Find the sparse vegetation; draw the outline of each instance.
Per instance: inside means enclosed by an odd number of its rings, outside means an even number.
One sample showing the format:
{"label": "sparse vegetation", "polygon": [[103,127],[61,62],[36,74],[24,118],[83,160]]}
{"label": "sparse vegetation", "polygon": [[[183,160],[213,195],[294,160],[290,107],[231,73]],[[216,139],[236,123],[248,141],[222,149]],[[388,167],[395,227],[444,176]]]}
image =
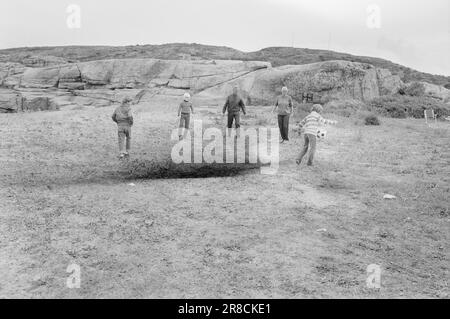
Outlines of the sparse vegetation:
{"label": "sparse vegetation", "polygon": [[331,73],[342,70],[341,66],[337,63],[333,61],[328,61],[330,62],[325,62],[322,67],[322,71],[324,72]]}
{"label": "sparse vegetation", "polygon": [[[382,116],[403,119],[408,117],[419,118],[424,118],[424,110],[429,109],[433,109],[438,118],[442,119],[450,115],[450,105],[431,97],[423,96],[414,96],[397,94],[379,97],[367,102],[367,103],[357,100],[332,100],[325,104],[324,109],[326,113],[331,113],[348,118],[353,117],[362,120],[365,125],[378,125],[376,124],[366,124],[366,116],[369,122],[378,114]],[[414,85],[409,94],[420,94],[421,90],[421,85]]]}
{"label": "sparse vegetation", "polygon": [[424,110],[429,109],[433,109],[435,112],[438,118],[444,118],[450,115],[450,106],[440,101],[430,97],[423,97],[400,95],[394,95],[390,96],[385,96],[374,99],[368,103],[369,109],[370,110],[382,115],[395,118],[404,118],[408,117],[419,118],[424,118]]}
{"label": "sparse vegetation", "polygon": [[324,106],[324,108],[325,112],[329,113],[333,113],[344,117],[350,117],[358,112],[362,110],[366,110],[367,109],[367,105],[363,102],[358,100],[333,100],[329,102]]}
{"label": "sparse vegetation", "polygon": [[406,86],[403,90],[403,92],[407,95],[411,96],[420,97],[425,95],[425,85],[424,87],[423,83],[417,82],[413,82]]}
{"label": "sparse vegetation", "polygon": [[381,124],[379,119],[376,115],[372,114],[367,116],[366,116],[364,120],[365,124],[365,125],[372,126],[379,126]]}

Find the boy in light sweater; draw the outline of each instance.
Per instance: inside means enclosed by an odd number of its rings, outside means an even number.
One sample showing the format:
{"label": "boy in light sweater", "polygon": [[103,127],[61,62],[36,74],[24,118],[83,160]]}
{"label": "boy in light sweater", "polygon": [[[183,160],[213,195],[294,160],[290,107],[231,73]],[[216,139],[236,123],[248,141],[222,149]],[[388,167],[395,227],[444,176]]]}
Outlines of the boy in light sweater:
{"label": "boy in light sweater", "polygon": [[320,124],[335,124],[338,122],[325,119],[319,114],[323,112],[323,107],[318,104],[314,104],[312,110],[312,112],[304,119],[299,123],[299,128],[304,130],[304,146],[296,162],[299,166],[309,149],[309,155],[307,165],[312,167],[316,149],[316,145],[317,135],[319,128]]}
{"label": "boy in light sweater", "polygon": [[189,93],[185,93],[183,97],[183,101],[180,104],[178,110],[178,116],[180,117],[179,130],[179,139],[181,140],[186,137],[186,133],[189,131],[190,127],[190,121],[191,113],[194,114],[194,110],[191,101],[190,103],[191,97]]}

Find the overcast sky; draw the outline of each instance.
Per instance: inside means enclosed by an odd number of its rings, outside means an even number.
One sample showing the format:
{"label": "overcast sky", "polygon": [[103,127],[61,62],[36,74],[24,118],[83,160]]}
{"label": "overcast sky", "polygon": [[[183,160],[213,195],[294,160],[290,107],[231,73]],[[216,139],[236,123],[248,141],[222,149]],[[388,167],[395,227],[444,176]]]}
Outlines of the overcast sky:
{"label": "overcast sky", "polygon": [[[381,57],[419,70],[436,74],[450,75],[450,0],[131,0],[123,1],[101,0],[0,0],[0,48],[29,46],[78,45],[109,45],[154,44],[182,42],[229,46],[244,51],[252,51],[271,46],[292,46],[305,48],[328,49],[360,55]],[[68,28],[67,21],[70,14],[65,11],[70,4],[77,4],[81,10],[81,28]],[[380,8],[380,20],[375,9],[367,9],[373,3]],[[74,19],[69,19],[75,27]]]}

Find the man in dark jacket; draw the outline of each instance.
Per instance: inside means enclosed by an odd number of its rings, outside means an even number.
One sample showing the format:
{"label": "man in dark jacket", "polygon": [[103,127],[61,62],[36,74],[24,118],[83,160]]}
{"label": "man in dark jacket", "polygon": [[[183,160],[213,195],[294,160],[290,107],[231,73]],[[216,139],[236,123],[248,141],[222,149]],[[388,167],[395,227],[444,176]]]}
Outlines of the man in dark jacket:
{"label": "man in dark jacket", "polygon": [[[117,123],[118,129],[118,141],[120,154],[119,155],[120,158],[128,157],[130,152],[131,144],[131,128],[133,125],[133,117],[130,106],[132,100],[126,96],[123,100],[120,106],[116,108],[112,116],[112,120]],[[124,151],[124,142],[126,139],[126,151]]]}
{"label": "man in dark jacket", "polygon": [[229,132],[231,128],[234,120],[236,129],[239,130],[240,126],[240,113],[241,109],[245,116],[246,114],[245,104],[242,99],[238,94],[238,86],[233,86],[233,92],[227,99],[225,104],[223,108],[223,115],[228,111],[228,118],[227,125]]}

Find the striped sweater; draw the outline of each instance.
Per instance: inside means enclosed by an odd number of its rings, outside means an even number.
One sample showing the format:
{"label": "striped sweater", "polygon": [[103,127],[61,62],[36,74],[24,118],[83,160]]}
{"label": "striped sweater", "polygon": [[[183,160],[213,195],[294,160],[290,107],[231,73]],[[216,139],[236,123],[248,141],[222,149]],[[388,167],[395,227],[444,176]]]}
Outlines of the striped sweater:
{"label": "striped sweater", "polygon": [[300,128],[303,128],[305,134],[311,134],[315,136],[316,136],[319,129],[319,126],[323,124],[336,124],[336,122],[334,121],[329,120],[325,119],[318,113],[314,111],[313,111],[304,119],[299,123]]}

